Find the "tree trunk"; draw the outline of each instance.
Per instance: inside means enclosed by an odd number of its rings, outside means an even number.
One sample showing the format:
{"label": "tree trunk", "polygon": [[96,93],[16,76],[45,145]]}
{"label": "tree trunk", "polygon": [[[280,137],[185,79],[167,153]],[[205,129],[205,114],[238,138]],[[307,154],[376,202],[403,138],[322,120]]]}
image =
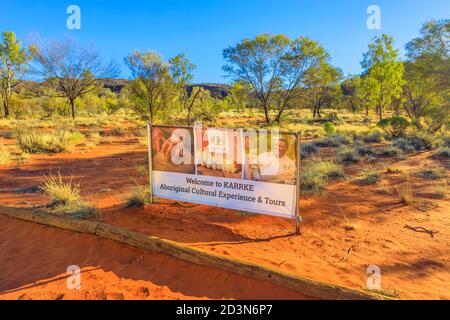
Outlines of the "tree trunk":
{"label": "tree trunk", "polygon": [[192,109],[188,108],[187,117],[187,126],[190,126],[191,124],[191,110]]}
{"label": "tree trunk", "polygon": [[271,123],[269,111],[267,106],[265,104],[264,108],[265,120],[267,125],[270,125]]}
{"label": "tree trunk", "polygon": [[76,117],[75,111],[74,100],[69,100],[71,107],[72,118],[75,119]]}
{"label": "tree trunk", "polygon": [[9,107],[7,101],[5,100],[4,102],[3,100],[4,112],[5,117],[9,117]]}

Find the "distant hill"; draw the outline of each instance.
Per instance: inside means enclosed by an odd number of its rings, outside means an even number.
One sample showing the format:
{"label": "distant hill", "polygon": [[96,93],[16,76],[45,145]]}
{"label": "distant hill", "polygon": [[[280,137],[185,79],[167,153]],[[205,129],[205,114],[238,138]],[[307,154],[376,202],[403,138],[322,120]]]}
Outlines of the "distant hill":
{"label": "distant hill", "polygon": [[[199,84],[188,85],[188,92],[190,93],[193,87],[198,86],[210,92],[213,97],[222,99],[228,96],[230,91],[230,86],[226,84],[203,83]],[[130,80],[124,79],[118,79],[107,78],[99,80],[103,87],[110,89],[113,93],[114,92],[119,94],[129,81]],[[25,81],[20,81],[20,83],[16,89],[18,92],[19,90],[26,91],[30,91],[37,94],[40,90],[43,83],[29,80],[23,80]]]}
{"label": "distant hill", "polygon": [[[226,84],[202,83],[200,84],[193,84],[188,86],[188,92],[191,93],[193,87],[197,86],[202,88],[210,92],[212,96],[216,98],[220,98],[222,99],[228,96],[230,91],[230,86]],[[103,79],[101,81],[104,87],[110,89],[112,92],[119,93],[128,82],[130,80],[122,79]]]}

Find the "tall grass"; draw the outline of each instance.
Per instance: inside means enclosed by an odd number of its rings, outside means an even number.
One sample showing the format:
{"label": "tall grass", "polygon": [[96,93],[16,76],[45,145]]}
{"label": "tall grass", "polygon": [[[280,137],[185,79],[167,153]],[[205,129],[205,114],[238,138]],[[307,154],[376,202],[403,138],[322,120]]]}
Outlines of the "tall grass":
{"label": "tall grass", "polygon": [[19,130],[16,132],[17,142],[22,151],[33,154],[38,153],[59,153],[72,150],[74,146],[80,143],[84,140],[84,135],[78,131],[60,130],[56,130],[48,132],[41,132],[34,130],[27,129],[25,130]]}
{"label": "tall grass", "polygon": [[53,213],[60,215],[85,218],[96,214],[96,209],[91,205],[83,201],[80,194],[80,185],[73,182],[72,178],[67,181],[64,181],[59,171],[57,174],[50,173],[44,177],[44,180],[41,188],[45,194],[49,197],[50,201],[47,207],[51,209]]}
{"label": "tall grass", "polygon": [[301,191],[308,193],[315,193],[321,191],[328,181],[339,179],[344,177],[344,172],[342,166],[336,163],[329,161],[314,161],[309,164],[303,171],[300,177],[300,181]]}

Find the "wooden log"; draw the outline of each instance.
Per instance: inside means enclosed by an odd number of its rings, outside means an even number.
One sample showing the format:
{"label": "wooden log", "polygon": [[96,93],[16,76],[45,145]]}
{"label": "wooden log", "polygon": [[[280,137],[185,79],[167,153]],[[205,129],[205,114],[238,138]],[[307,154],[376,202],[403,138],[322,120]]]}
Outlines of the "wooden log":
{"label": "wooden log", "polygon": [[0,206],[0,214],[23,220],[72,231],[94,234],[103,238],[113,240],[134,247],[158,253],[162,253],[186,261],[203,266],[217,268],[258,280],[270,281],[274,284],[296,291],[314,298],[347,300],[354,299],[362,300],[387,299],[393,298],[379,294],[323,283],[272,269],[267,267],[219,255],[172,241],[132,231],[104,223],[54,216],[49,214],[28,209],[7,208]]}
{"label": "wooden log", "polygon": [[40,224],[54,227],[66,230],[79,232],[84,233],[95,234],[96,229],[99,223],[99,222],[77,219],[73,219],[65,217],[61,217],[49,214],[44,212],[33,210],[28,209],[12,208],[8,208],[0,206],[0,213],[12,217],[22,220],[33,222]]}
{"label": "wooden log", "polygon": [[352,299],[363,300],[392,299],[387,296],[324,283],[293,275],[248,262],[241,261],[237,259],[226,257],[168,240],[158,238],[153,236],[149,236],[122,228],[103,223],[99,223],[96,234],[102,237],[120,242],[135,247],[169,255],[173,257],[199,265],[216,268],[242,275],[251,278],[260,280],[269,281],[277,285],[296,291],[314,298],[329,299],[343,299],[348,300]]}

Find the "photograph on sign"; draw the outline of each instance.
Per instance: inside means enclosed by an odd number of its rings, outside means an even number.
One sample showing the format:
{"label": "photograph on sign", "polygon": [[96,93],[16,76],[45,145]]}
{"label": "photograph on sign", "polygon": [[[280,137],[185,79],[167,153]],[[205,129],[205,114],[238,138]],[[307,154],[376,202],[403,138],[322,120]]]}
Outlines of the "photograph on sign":
{"label": "photograph on sign", "polygon": [[230,129],[220,128],[151,126],[152,172],[152,185],[153,195],[158,197],[195,203],[211,205],[243,211],[279,216],[289,218],[296,218],[297,134],[280,133],[276,130]]}

